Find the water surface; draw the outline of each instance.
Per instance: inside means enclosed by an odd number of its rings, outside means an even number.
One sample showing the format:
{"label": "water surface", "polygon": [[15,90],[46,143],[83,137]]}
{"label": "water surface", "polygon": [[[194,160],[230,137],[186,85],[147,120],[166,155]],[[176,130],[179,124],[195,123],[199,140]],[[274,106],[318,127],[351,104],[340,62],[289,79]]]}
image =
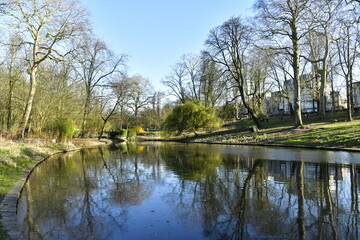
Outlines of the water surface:
{"label": "water surface", "polygon": [[146,145],[122,145],[110,148],[85,149],[79,152],[55,156],[47,160],[35,168],[24,188],[19,202],[18,217],[24,237],[28,239],[338,239],[360,239],[360,218],[359,211],[360,153],[277,148],[247,147],[195,144],[159,143]]}

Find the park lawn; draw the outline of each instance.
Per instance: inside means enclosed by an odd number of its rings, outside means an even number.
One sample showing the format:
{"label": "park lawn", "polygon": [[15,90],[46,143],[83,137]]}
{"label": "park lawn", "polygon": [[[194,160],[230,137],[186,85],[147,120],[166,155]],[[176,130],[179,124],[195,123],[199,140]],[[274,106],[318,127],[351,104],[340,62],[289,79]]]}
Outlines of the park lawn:
{"label": "park lawn", "polygon": [[341,122],[326,124],[313,124],[309,125],[309,128],[302,131],[294,132],[293,134],[289,134],[281,136],[278,136],[275,142],[277,144],[282,144],[290,146],[300,146],[321,147],[325,147],[347,149],[360,149],[360,120],[356,120],[352,122]]}
{"label": "park lawn", "polygon": [[271,120],[267,123],[257,132],[252,132],[250,128],[251,124],[249,120],[236,123],[236,129],[229,127],[225,129],[223,128],[211,133],[206,133],[202,134],[198,137],[189,137],[184,139],[184,141],[191,142],[216,143],[233,144],[249,144],[290,146],[328,148],[351,149],[360,150],[360,120],[356,120],[349,122],[320,121],[316,119],[306,120],[305,124],[303,128],[294,128],[290,120],[282,122],[275,120]]}

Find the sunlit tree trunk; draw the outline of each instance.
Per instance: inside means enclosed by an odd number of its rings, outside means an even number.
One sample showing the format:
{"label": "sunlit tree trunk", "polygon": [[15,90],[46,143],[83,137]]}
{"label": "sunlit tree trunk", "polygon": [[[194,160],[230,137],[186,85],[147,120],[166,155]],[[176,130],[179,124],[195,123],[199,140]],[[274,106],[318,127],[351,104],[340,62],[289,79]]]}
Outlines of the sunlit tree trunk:
{"label": "sunlit tree trunk", "polygon": [[33,104],[33,102],[36,90],[36,86],[37,84],[36,79],[37,67],[35,66],[31,68],[30,79],[30,84],[28,96],[26,103],[24,112],[21,123],[20,124],[18,132],[20,138],[24,138],[25,134],[26,127],[28,124],[29,119]]}
{"label": "sunlit tree trunk", "polygon": [[294,87],[294,101],[295,121],[295,127],[302,127],[303,125],[302,117],[301,102],[301,92],[300,71],[300,61],[299,46],[299,42],[297,39],[297,34],[295,31],[293,34],[293,52],[292,59],[293,57],[293,62],[292,67],[293,65],[294,83],[293,81]]}

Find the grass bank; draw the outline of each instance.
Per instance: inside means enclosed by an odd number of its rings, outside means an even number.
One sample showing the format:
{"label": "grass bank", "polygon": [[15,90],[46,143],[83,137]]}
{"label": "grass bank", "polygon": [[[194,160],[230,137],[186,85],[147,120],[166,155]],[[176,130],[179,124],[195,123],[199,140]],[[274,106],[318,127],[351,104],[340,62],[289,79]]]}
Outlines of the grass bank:
{"label": "grass bank", "polygon": [[[80,148],[105,143],[97,141],[97,139],[75,139],[70,143],[66,144],[60,143],[45,143],[38,139],[29,139],[20,142],[16,142],[0,138],[0,201],[1,203],[7,193],[23,175],[24,170],[30,166],[35,162],[41,160],[50,155],[59,152],[74,150]],[[5,240],[7,236],[0,222],[0,240]]]}
{"label": "grass bank", "polygon": [[303,120],[305,124],[303,128],[294,128],[292,119],[288,119],[270,118],[268,122],[263,122],[263,128],[257,132],[253,132],[251,126],[253,125],[249,119],[242,120],[234,124],[230,124],[226,127],[210,133],[203,133],[197,137],[192,136],[188,136],[177,140],[189,142],[214,143],[235,144],[247,144],[270,145],[319,148],[328,148],[350,150],[360,150],[360,120],[358,119],[351,122],[346,122],[342,116],[333,117],[329,116],[329,118],[320,122],[315,115]]}

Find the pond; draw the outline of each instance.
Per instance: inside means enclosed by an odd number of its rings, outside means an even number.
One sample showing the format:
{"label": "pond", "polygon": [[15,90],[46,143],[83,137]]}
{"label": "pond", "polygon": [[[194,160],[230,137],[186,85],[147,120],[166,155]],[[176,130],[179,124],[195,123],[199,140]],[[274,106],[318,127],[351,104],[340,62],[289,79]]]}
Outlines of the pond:
{"label": "pond", "polygon": [[52,157],[37,166],[31,174],[23,189],[18,207],[18,218],[24,238],[31,239],[210,239],[360,239],[359,197],[360,193],[360,154],[351,152],[238,146],[170,143],[153,143],[149,144],[124,144],[116,146],[94,148]]}

